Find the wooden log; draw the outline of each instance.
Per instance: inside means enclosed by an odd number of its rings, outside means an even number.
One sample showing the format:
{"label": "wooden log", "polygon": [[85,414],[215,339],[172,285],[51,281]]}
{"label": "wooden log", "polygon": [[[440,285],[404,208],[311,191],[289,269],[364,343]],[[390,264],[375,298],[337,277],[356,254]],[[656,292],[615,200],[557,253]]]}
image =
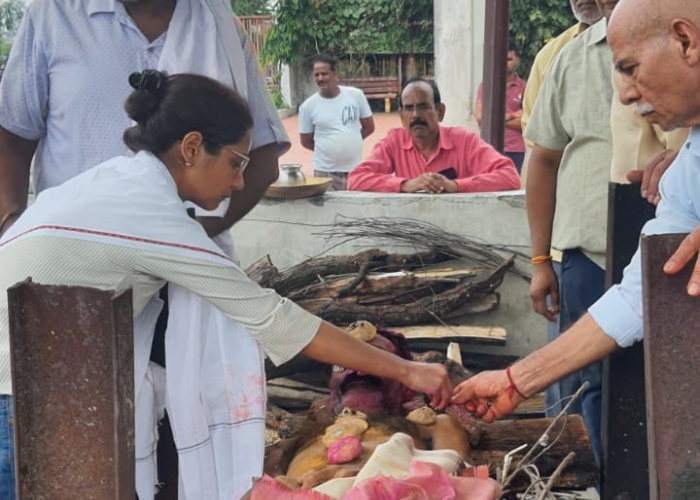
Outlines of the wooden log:
{"label": "wooden log", "polygon": [[286,296],[293,290],[301,288],[318,281],[318,276],[339,275],[344,275],[358,272],[363,265],[368,262],[377,262],[378,266],[386,262],[388,254],[382,250],[372,249],[350,256],[332,256],[309,259],[282,272],[270,285],[281,295]]}
{"label": "wooden log", "polygon": [[372,274],[365,276],[347,293],[343,293],[356,279],[355,275],[333,277],[329,279],[319,279],[319,282],[291,291],[287,296],[293,300],[307,300],[317,298],[337,298],[343,295],[357,296],[360,303],[368,295],[370,300],[381,296],[381,301],[390,302],[409,301],[424,295],[442,292],[469,278],[478,275],[475,269],[453,270],[448,271],[443,270],[433,273],[427,270],[418,272],[402,271],[390,273]]}
{"label": "wooden log", "polygon": [[480,272],[477,279],[453,287],[441,293],[424,297],[407,304],[364,305],[338,299],[316,299],[309,301],[298,301],[300,306],[320,317],[335,324],[345,325],[361,319],[385,326],[405,326],[431,322],[474,300],[479,300],[482,295],[492,293],[500,284],[507,269],[513,265],[513,256],[504,262],[498,268]]}
{"label": "wooden log", "polygon": [[500,293],[494,292],[477,297],[472,301],[454,309],[441,316],[443,320],[449,320],[469,315],[482,313],[497,309],[500,303]]}
{"label": "wooden log", "polygon": [[279,271],[272,263],[269,254],[252,264],[247,268],[245,270],[246,275],[252,280],[256,282],[265,288],[269,288],[274,280],[279,276]]}
{"label": "wooden log", "polygon": [[[551,447],[535,463],[542,477],[550,476],[569,452],[574,451],[576,455],[568,468],[564,471],[556,485],[556,489],[585,489],[596,484],[598,477],[597,469],[588,437],[582,418],[578,415],[570,415],[562,422],[563,428],[559,426],[552,431],[550,439]],[[492,470],[502,465],[504,456],[509,452],[524,444],[532,445],[537,442],[553,420],[547,417],[538,419],[514,420],[504,420],[482,425],[481,441],[471,452],[472,457],[478,464],[487,463]],[[512,490],[521,492],[524,485],[529,483],[525,475],[520,473],[512,485]],[[522,458],[525,451],[516,456]]]}
{"label": "wooden log", "polygon": [[327,396],[329,392],[327,384],[323,387],[300,382],[286,378],[280,378],[269,380],[267,384],[267,391],[268,401],[273,405],[290,410],[306,410],[313,401],[321,397]]}
{"label": "wooden log", "polygon": [[290,291],[302,288],[318,281],[319,276],[323,277],[333,275],[345,275],[359,272],[364,265],[371,264],[368,270],[388,272],[421,268],[429,265],[454,259],[455,257],[439,251],[421,252],[413,254],[394,254],[390,255],[383,251],[376,249],[372,249],[354,255],[346,256],[329,256],[309,259],[284,271],[270,283],[270,286],[283,296],[287,296]]}

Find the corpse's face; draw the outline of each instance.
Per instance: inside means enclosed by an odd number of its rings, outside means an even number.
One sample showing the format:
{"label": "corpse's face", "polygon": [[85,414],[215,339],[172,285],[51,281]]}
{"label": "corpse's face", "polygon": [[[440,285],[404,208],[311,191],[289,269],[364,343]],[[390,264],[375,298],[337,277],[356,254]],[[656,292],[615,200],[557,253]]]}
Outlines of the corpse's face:
{"label": "corpse's face", "polygon": [[[335,412],[339,413],[345,408],[374,414],[381,413],[397,413],[401,411],[403,404],[411,398],[413,392],[395,380],[377,377],[334,365],[330,383],[331,403]],[[381,334],[377,334],[369,343],[375,347],[397,355],[397,349],[393,343]]]}

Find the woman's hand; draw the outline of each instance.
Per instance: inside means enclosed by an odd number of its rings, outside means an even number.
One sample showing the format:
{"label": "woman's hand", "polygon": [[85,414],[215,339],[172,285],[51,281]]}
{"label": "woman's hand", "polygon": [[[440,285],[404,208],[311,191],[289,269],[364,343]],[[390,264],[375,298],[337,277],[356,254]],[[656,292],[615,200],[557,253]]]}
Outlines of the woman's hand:
{"label": "woman's hand", "polygon": [[437,363],[427,363],[409,362],[409,367],[406,376],[400,381],[406,386],[416,391],[426,394],[430,399],[431,406],[437,409],[443,409],[450,404],[453,390],[452,385],[444,365]]}

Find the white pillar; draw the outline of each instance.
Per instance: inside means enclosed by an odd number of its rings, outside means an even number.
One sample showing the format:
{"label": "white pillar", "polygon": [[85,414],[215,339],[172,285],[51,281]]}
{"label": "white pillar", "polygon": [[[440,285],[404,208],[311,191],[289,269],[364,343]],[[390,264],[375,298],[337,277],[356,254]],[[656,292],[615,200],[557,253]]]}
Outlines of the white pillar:
{"label": "white pillar", "polygon": [[481,80],[483,64],[484,14],[484,0],[434,0],[434,35],[435,77],[440,89],[442,100],[446,106],[446,116],[442,124],[467,127],[473,130],[478,130],[473,114],[473,107],[477,88]]}

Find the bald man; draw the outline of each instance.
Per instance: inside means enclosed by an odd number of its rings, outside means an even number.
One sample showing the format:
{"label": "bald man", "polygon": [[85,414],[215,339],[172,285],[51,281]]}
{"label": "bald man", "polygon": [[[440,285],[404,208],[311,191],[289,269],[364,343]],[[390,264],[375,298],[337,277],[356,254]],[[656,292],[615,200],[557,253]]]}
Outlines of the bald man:
{"label": "bald man", "polygon": [[[697,90],[700,86],[700,4],[695,0],[667,0],[661,10],[655,0],[621,0],[609,23],[608,41],[613,53],[613,62],[622,79],[619,95],[623,104],[634,104],[640,116],[668,131],[684,126],[692,127],[689,139],[661,181],[661,198],[655,218],[645,225],[643,233],[648,235],[693,231],[665,265],[664,271],[670,274],[677,273],[693,257],[700,247],[700,94]],[[625,272],[622,283],[609,289],[589,310],[584,316],[559,338],[514,364],[506,371],[483,372],[456,387],[453,403],[466,405],[467,410],[489,422],[511,413],[520,402],[543,389],[560,378],[605,357],[620,347],[626,347],[643,338],[642,301],[640,255],[638,250]],[[700,261],[697,261],[686,292],[691,296],[700,297]]]}

